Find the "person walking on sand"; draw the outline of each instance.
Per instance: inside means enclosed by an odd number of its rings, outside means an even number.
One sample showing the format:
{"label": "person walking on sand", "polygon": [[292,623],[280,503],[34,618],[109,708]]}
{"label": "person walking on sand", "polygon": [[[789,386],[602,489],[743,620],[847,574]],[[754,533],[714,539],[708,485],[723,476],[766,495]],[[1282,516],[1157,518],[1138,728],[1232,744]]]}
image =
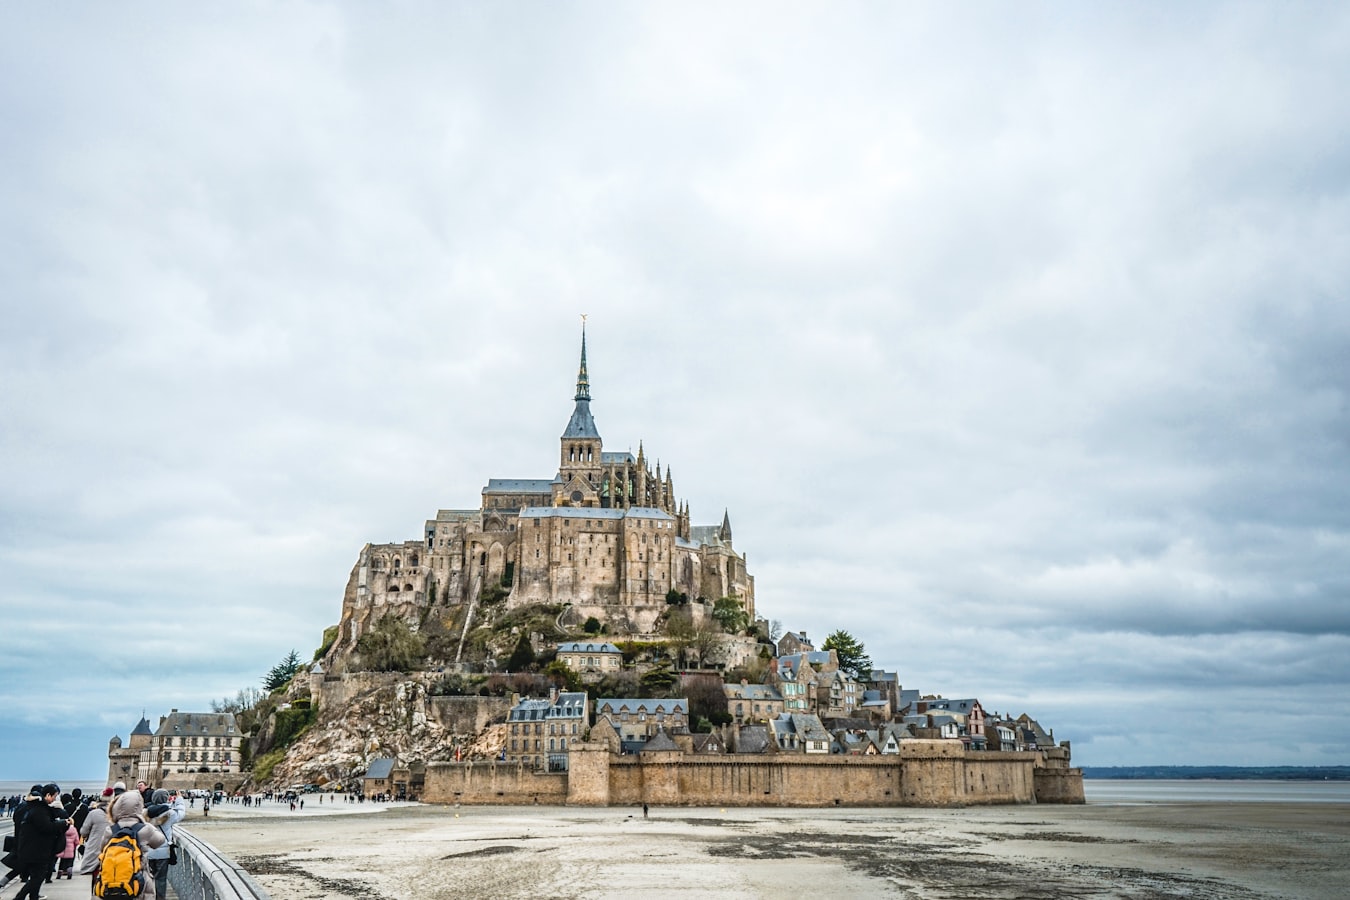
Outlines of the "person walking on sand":
{"label": "person walking on sand", "polygon": [[648,803],[644,802],[642,805],[642,810],[644,819],[648,819],[649,809]]}

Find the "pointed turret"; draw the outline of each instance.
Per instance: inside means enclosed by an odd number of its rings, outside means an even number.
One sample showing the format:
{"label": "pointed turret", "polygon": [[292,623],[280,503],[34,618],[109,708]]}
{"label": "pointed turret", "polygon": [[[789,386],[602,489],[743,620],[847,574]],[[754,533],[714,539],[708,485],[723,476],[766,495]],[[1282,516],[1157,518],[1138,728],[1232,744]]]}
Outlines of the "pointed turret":
{"label": "pointed turret", "polygon": [[583,317],[580,361],[577,378],[574,411],[561,438],[559,478],[555,482],[553,505],[596,506],[601,503],[600,492],[604,476],[602,442],[589,408],[590,396],[586,348],[585,322]]}
{"label": "pointed turret", "polygon": [[732,543],[732,533],[729,518],[729,512],[724,509],[724,518],[719,531],[719,538],[724,542],[728,544]]}
{"label": "pointed turret", "polygon": [[580,363],[577,379],[574,411],[562,439],[585,439],[598,441],[600,437],[589,408],[590,396],[587,367],[585,327],[583,322]]}

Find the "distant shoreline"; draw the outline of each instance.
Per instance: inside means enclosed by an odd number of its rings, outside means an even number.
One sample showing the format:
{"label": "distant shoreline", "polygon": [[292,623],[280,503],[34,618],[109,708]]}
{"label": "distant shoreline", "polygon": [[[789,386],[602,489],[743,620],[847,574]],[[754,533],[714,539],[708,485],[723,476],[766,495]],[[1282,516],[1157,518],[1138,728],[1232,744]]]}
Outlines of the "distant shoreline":
{"label": "distant shoreline", "polygon": [[1083,779],[1098,780],[1207,780],[1230,781],[1350,781],[1350,766],[1302,767],[1158,766],[1118,766],[1112,767],[1082,766]]}

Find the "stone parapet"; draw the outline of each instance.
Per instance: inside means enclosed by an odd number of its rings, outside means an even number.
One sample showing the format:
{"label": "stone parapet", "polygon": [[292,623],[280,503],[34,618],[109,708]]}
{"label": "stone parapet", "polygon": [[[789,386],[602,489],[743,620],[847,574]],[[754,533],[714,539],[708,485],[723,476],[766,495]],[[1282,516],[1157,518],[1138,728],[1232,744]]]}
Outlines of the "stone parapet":
{"label": "stone parapet", "polygon": [[574,744],[567,773],[541,773],[521,765],[498,763],[435,763],[428,766],[424,799],[434,802],[521,804],[704,806],[768,806],[791,807],[874,806],[957,807],[971,805],[1083,802],[1081,769],[1043,769],[1037,752],[969,753],[953,742],[905,742],[932,745],[909,747],[908,755],[869,757],[776,754],[763,756],[711,755],[693,757],[674,751],[617,757],[601,742]]}

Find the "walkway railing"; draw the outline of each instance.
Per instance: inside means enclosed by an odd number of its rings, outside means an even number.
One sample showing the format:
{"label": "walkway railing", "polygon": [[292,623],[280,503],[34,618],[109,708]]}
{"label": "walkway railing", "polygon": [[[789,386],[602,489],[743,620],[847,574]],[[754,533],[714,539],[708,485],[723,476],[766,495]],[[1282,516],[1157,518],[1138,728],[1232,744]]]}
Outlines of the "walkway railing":
{"label": "walkway railing", "polygon": [[182,900],[270,900],[269,895],[236,863],[209,844],[180,826],[173,829],[173,838],[178,847],[178,863],[169,869],[169,880],[175,894]]}

